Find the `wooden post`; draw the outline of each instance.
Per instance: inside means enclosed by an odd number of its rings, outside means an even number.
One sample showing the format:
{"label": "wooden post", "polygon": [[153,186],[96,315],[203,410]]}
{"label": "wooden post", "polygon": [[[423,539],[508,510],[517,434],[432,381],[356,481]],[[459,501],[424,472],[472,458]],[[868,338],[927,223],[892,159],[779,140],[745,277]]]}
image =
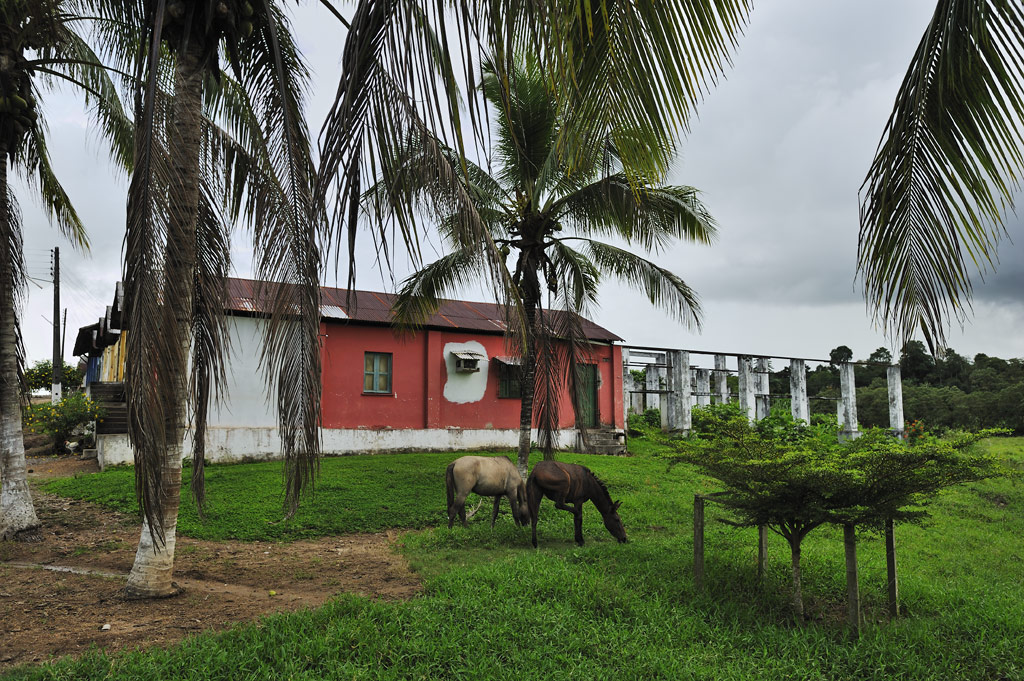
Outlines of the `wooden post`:
{"label": "wooden post", "polygon": [[793,419],[798,422],[810,423],[809,408],[807,389],[807,378],[805,361],[801,359],[792,359],[790,363],[790,378],[791,412]]}
{"label": "wooden post", "polygon": [[696,589],[702,589],[704,580],[704,506],[705,502],[702,496],[698,494],[694,496],[694,539],[693,543],[694,549],[694,581]]}
{"label": "wooden post", "polygon": [[848,623],[854,636],[859,636],[861,623],[860,614],[860,608],[855,524],[850,523],[844,523],[844,540],[846,563],[847,597],[848,597],[847,612]]}
{"label": "wooden post", "polygon": [[740,356],[738,359],[739,371],[739,403],[742,412],[747,415],[748,420],[752,423],[756,420],[755,405],[755,389],[751,358],[746,356]]}
{"label": "wooden post", "polygon": [[762,579],[767,569],[767,545],[768,527],[761,524],[758,528],[758,553],[757,576],[759,580]]}
{"label": "wooden post", "polygon": [[894,524],[892,519],[887,519],[885,526],[885,536],[886,556],[888,587],[888,607],[890,618],[894,619],[898,617],[899,613],[899,601],[896,559],[894,535]]}
{"label": "wooden post", "polygon": [[714,359],[715,370],[714,374],[715,392],[717,396],[717,403],[721,404],[725,404],[729,402],[728,374],[725,355],[715,354]]}

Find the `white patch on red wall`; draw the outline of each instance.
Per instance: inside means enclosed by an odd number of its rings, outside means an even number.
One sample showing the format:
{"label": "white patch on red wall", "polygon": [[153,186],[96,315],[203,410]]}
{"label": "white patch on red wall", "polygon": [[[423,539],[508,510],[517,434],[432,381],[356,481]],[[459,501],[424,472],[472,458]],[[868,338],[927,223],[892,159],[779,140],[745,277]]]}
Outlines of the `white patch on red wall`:
{"label": "white patch on red wall", "polygon": [[[486,391],[489,364],[486,350],[482,344],[474,341],[460,343],[446,343],[443,352],[447,376],[443,391],[443,396],[447,401],[458,404],[477,402],[482,399]],[[456,372],[456,352],[470,352],[477,353],[483,357],[478,361],[479,371],[473,372]]]}

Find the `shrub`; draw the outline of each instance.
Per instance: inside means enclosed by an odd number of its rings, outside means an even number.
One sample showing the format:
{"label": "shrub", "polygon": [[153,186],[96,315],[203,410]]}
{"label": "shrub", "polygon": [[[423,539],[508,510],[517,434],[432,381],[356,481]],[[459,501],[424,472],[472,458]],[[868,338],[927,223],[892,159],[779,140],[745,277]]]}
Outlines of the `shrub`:
{"label": "shrub", "polygon": [[49,434],[53,439],[54,452],[61,453],[66,451],[66,441],[71,438],[75,429],[84,424],[102,419],[102,409],[82,392],[76,392],[68,395],[57,404],[47,403],[28,406],[25,411],[25,427],[37,433]]}
{"label": "shrub", "polygon": [[[52,386],[52,362],[48,360],[37,361],[37,362],[25,370],[25,381],[30,391],[41,390],[49,391]],[[83,378],[82,371],[64,362],[62,377],[62,385],[65,389],[72,388],[77,388],[81,385]]]}
{"label": "shrub", "polygon": [[676,444],[670,463],[688,462],[718,482],[722,489],[714,500],[731,511],[730,523],[740,527],[765,526],[786,539],[792,551],[792,601],[795,614],[803,616],[800,568],[801,542],[808,533],[823,524],[830,523],[880,528],[888,521],[918,522],[928,515],[926,507],[940,489],[964,482],[980,480],[1005,474],[994,458],[974,447],[981,438],[997,433],[990,431],[939,438],[922,432],[912,443],[893,438],[886,429],[869,429],[857,440],[840,442],[835,421],[806,426],[785,415],[772,416],[752,425],[741,412],[720,408],[702,413],[703,432]]}
{"label": "shrub", "polygon": [[649,427],[661,428],[661,413],[659,408],[649,408],[644,411],[643,420]]}

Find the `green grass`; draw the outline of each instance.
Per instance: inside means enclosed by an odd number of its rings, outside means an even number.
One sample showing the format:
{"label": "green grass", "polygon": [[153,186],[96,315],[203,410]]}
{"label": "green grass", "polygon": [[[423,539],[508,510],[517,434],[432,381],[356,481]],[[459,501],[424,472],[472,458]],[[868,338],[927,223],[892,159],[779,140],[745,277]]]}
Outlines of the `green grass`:
{"label": "green grass", "polygon": [[[692,493],[714,489],[685,465],[666,472],[664,464],[648,455],[624,458],[565,455],[596,470],[618,500],[631,543],[614,543],[591,505],[585,511],[585,547],[573,546],[570,516],[544,501],[540,518],[540,551],[529,548],[529,534],[504,516],[493,532],[482,519],[468,529],[439,527],[404,534],[402,550],[427,581],[425,595],[405,603],[388,603],[344,596],[317,610],[269,617],[222,634],[202,634],[170,648],[107,657],[101,653],[12,672],[15,679],[539,679],[1024,679],[1024,483],[1009,478],[966,485],[943,494],[933,505],[934,518],[926,525],[897,528],[902,599],[908,615],[891,624],[885,618],[885,565],[882,541],[869,535],[860,538],[859,559],[866,625],[861,638],[851,641],[842,625],[845,592],[842,532],[829,527],[814,531],[804,543],[804,594],[811,621],[798,626],[787,610],[788,552],[782,539],[771,538],[769,571],[762,585],[755,582],[756,535],[718,523],[722,512],[708,506],[706,590],[695,590],[692,579]],[[204,523],[182,522],[181,532],[195,536],[248,536],[287,539],[354,529],[440,526],[444,519],[442,468],[454,455],[417,454],[325,460],[318,492],[294,520],[263,532],[268,520],[280,517],[280,463],[210,467],[209,496],[221,509]],[[50,488],[130,509],[130,471],[50,483]],[[994,440],[991,446],[1014,467],[1024,470],[1024,438]]]}
{"label": "green grass", "polygon": [[[200,520],[187,483],[191,472],[187,466],[183,472],[182,503],[177,531],[187,536],[212,540],[235,539],[249,541],[288,540],[360,532],[373,532],[388,528],[423,528],[446,521],[444,481],[445,466],[455,457],[448,453],[341,457],[324,459],[312,494],[303,499],[302,506],[290,521],[284,523],[282,463],[276,462],[208,466],[206,470],[207,501],[204,520]],[[139,514],[134,492],[134,471],[124,467],[96,474],[54,480],[43,486],[47,491],[104,505],[128,513]]]}

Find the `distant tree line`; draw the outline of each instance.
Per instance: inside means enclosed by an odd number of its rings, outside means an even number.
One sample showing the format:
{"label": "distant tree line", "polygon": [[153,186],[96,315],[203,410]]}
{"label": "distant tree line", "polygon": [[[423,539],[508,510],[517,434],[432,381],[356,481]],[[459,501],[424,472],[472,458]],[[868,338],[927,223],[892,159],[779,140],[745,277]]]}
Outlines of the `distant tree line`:
{"label": "distant tree line", "polygon": [[[949,348],[939,356],[932,356],[921,341],[911,341],[903,346],[899,359],[903,381],[904,416],[907,421],[920,421],[929,430],[961,429],[974,431],[986,428],[1004,427],[1024,435],[1024,358],[1003,359],[980,353],[970,359]],[[864,427],[889,427],[888,392],[885,365],[893,362],[892,354],[885,348],[877,348],[865,361],[879,364],[856,366],[857,406],[859,423]],[[807,382],[812,414],[836,413],[833,399],[839,396],[838,363],[853,360],[853,352],[847,346],[840,346],[829,353],[832,363],[820,365],[808,372]],[[787,394],[789,390],[789,367],[771,374],[770,385],[772,394]]]}

